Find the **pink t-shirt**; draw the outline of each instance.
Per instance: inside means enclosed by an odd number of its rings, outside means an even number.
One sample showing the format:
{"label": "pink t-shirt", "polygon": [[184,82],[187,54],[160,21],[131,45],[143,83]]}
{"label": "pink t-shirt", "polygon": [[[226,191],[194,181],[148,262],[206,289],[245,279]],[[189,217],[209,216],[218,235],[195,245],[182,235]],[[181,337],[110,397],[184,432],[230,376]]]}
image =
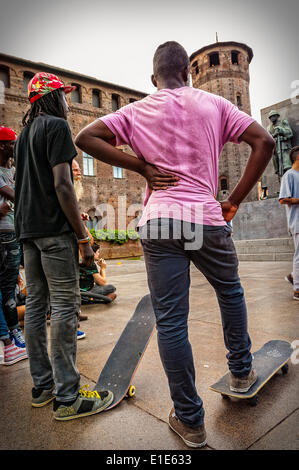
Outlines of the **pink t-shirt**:
{"label": "pink t-shirt", "polygon": [[220,204],[216,199],[218,180],[218,161],[223,145],[227,142],[239,143],[239,137],[254,120],[223,97],[190,87],[172,89],[163,89],[138,101],[132,103],[111,114],[100,118],[116,137],[115,146],[128,144],[138,157],[155,166],[162,172],[179,176],[178,186],[170,187],[166,190],[150,191],[147,185],[143,211],[138,226],[142,226],[150,219],[160,217],[174,218],[212,226],[225,224]]}

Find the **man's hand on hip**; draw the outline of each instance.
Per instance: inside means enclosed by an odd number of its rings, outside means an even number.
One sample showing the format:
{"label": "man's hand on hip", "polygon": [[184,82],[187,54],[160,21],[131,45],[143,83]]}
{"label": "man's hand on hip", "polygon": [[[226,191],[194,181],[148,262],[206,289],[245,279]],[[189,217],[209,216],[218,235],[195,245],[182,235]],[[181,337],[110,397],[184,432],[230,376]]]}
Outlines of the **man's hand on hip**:
{"label": "man's hand on hip", "polygon": [[233,218],[235,215],[238,209],[238,206],[230,202],[229,200],[225,200],[220,203],[222,208],[222,213],[224,218],[226,222],[230,222]]}
{"label": "man's hand on hip", "polygon": [[171,186],[177,186],[178,184],[179,177],[170,174],[166,174],[162,173],[154,166],[150,164],[146,164],[142,173],[142,175],[147,181],[150,190],[164,190]]}

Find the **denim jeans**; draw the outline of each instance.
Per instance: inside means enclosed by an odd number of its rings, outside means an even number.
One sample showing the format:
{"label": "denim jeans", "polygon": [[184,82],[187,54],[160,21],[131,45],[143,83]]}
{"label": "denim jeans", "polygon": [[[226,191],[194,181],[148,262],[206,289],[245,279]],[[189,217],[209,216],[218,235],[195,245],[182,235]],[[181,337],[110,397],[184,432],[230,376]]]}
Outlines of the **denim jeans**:
{"label": "denim jeans", "polygon": [[[250,351],[251,343],[247,329],[247,313],[243,290],[238,274],[238,260],[231,234],[231,229],[228,225],[222,226],[198,226],[184,223],[190,232],[202,233],[202,246],[194,250],[186,248],[185,243],[191,241],[186,239],[183,228],[180,238],[174,239],[174,228],[183,223],[170,219],[153,219],[144,226],[147,230],[159,227],[159,236],[153,239],[145,234],[146,230],[141,232],[141,241],[143,248],[147,272],[149,288],[156,317],[159,351],[163,366],[169,382],[170,392],[178,418],[189,427],[196,427],[202,424],[204,419],[204,412],[203,403],[197,392],[195,385],[195,373],[192,350],[188,337],[189,292],[190,282],[190,260],[199,269],[213,287],[217,297],[221,313],[225,345],[228,351],[227,357],[229,370],[238,377],[242,377],[248,374],[251,368],[252,358]],[[170,223],[170,234],[169,239],[163,239],[160,231]]]}
{"label": "denim jeans", "polygon": [[299,291],[299,233],[294,233],[293,236],[294,246],[295,250],[293,260],[293,271],[294,287],[294,291]]}
{"label": "denim jeans", "polygon": [[[9,332],[5,318],[3,311],[2,305],[2,301],[1,284],[0,286],[0,340],[8,339],[9,337]],[[5,267],[4,263],[5,253],[3,246],[0,243],[0,273],[4,271]]]}
{"label": "denim jeans", "polygon": [[[77,398],[80,382],[80,375],[76,365],[77,333],[78,318],[80,307],[78,252],[78,246],[75,235],[71,231],[51,237],[28,239],[23,243],[25,270],[27,286],[27,292],[25,322],[25,337],[31,373],[35,388],[49,389],[55,384],[54,394],[58,401],[64,402]],[[46,316],[51,305],[51,321],[50,325],[51,333],[51,361],[50,361],[47,348],[47,329]]]}
{"label": "denim jeans", "polygon": [[16,241],[16,236],[14,232],[0,232],[0,238],[1,250],[4,255],[2,260],[3,262],[0,271],[0,286],[2,293],[2,303],[4,315],[9,329],[11,330],[18,327],[18,315],[16,305],[15,294],[21,259],[21,250],[20,243]]}
{"label": "denim jeans", "polygon": [[0,340],[9,339],[9,332],[5,318],[2,307],[2,298],[1,289],[0,291]]}

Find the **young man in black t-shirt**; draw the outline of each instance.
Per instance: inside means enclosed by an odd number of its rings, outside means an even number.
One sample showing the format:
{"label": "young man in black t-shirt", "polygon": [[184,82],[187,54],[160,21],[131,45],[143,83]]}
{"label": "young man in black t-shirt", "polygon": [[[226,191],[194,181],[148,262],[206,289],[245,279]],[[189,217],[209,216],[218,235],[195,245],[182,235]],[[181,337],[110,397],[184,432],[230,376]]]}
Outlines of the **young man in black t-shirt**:
{"label": "young man in black t-shirt", "polygon": [[[65,94],[72,91],[75,87],[65,87],[63,83],[57,76],[47,73],[37,73],[28,84],[28,95],[31,107],[23,119],[24,127],[15,146],[16,175],[15,190],[15,226],[17,238],[23,243],[27,291],[25,323],[25,335],[30,364],[30,369],[34,384],[32,391],[32,405],[36,407],[43,406],[54,399],[54,417],[59,420],[68,420],[97,413],[109,406],[113,399],[113,394],[108,391],[100,392],[97,397],[81,397],[79,393],[80,375],[76,365],[77,324],[80,305],[78,254],[78,245],[84,266],[91,266],[94,256],[80,214],[73,186],[71,164],[77,153],[72,140],[70,129],[66,120],[68,109]],[[46,316],[49,303],[51,307],[51,363],[47,351]]]}

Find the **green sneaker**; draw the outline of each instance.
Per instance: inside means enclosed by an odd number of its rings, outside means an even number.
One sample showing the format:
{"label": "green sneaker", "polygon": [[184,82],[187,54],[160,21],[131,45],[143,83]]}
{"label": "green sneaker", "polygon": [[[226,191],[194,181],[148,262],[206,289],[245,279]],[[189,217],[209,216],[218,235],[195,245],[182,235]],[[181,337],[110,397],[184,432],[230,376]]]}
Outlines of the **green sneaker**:
{"label": "green sneaker", "polygon": [[104,410],[113,402],[114,396],[112,392],[108,391],[103,391],[99,392],[96,392],[95,396],[91,396],[87,397],[78,395],[77,399],[72,403],[66,403],[58,402],[56,399],[53,404],[54,418],[58,420],[64,421],[84,417],[98,413]]}
{"label": "green sneaker", "polygon": [[53,394],[54,387],[50,389],[41,389],[33,388],[32,391],[32,406],[35,407],[42,407],[51,402],[55,398]]}

